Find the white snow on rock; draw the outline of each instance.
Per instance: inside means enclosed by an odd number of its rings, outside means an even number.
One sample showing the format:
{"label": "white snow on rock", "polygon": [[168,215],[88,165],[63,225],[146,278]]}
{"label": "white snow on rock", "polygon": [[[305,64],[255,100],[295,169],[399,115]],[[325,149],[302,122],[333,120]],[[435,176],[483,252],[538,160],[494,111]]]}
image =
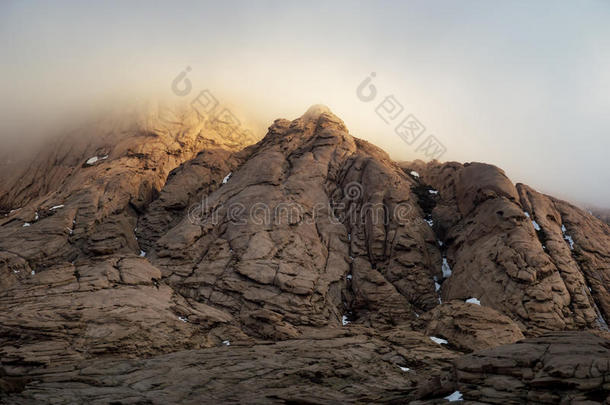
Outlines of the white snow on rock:
{"label": "white snow on rock", "polygon": [[48,210],[53,211],[64,207],[64,205],[57,205],[52,207]]}
{"label": "white snow on rock", "polygon": [[410,368],[407,367],[397,366],[404,372],[410,371]]}
{"label": "white snow on rock", "polygon": [[442,267],[442,269],[443,277],[446,278],[450,277],[452,275],[452,271],[448,263],[446,258],[443,258]]}
{"label": "white snow on rock", "polygon": [[22,227],[27,227],[31,226],[31,224],[27,222],[25,222]]}
{"label": "white snow on rock", "polygon": [[414,177],[418,177],[418,178],[420,177],[419,173],[415,171],[411,171],[410,174],[410,175]]}
{"label": "white snow on rock", "polygon": [[31,273],[31,275],[35,275],[36,274],[34,270],[32,270]]}
{"label": "white snow on rock", "polygon": [[456,391],[444,398],[450,402],[460,401],[463,400],[463,399],[462,395],[460,391]]}
{"label": "white snow on rock", "polygon": [[440,247],[444,246],[443,245],[443,242],[440,240],[437,241],[437,242]]}
{"label": "white snow on rock", "polygon": [[562,223],[561,229],[563,234],[563,239],[567,241],[569,245],[571,250],[575,249],[574,248],[574,242],[571,236],[566,233],[568,231]]}
{"label": "white snow on rock", "polygon": [[223,343],[222,344],[226,346],[230,346],[230,342],[229,340],[225,340],[221,342]]}
{"label": "white snow on rock", "polygon": [[435,285],[435,291],[437,292],[439,291],[441,287],[439,283],[435,281],[434,283]]}
{"label": "white snow on rock", "polygon": [[229,180],[232,174],[232,172],[230,172],[230,173],[226,175],[222,181],[222,184],[226,184]]}
{"label": "white snow on rock", "polygon": [[345,277],[349,280],[352,280],[353,276],[350,274],[349,274]]}
{"label": "white snow on rock", "polygon": [[140,252],[140,257],[144,257],[146,256],[146,252],[142,250]]}
{"label": "white snow on rock", "polygon": [[86,161],[86,165],[91,165],[95,164],[99,160],[104,160],[108,158],[108,155],[104,155],[100,157],[96,156],[90,158]]}
{"label": "white snow on rock", "polygon": [[434,342],[438,344],[448,344],[448,341],[444,339],[432,336],[430,336],[430,339]]}
{"label": "white snow on rock", "polygon": [[351,322],[347,319],[349,318],[345,315],[343,315],[342,320],[342,325],[345,326],[349,324]]}
{"label": "white snow on rock", "polygon": [[180,316],[177,318],[181,321],[186,323],[187,321],[188,323],[188,319],[184,317]]}
{"label": "white snow on rock", "polygon": [[38,221],[39,219],[39,215],[37,211],[35,214],[35,216],[34,221]]}
{"label": "white snow on rock", "polygon": [[429,223],[427,224],[431,227],[433,227],[434,223],[432,219],[424,219],[426,223]]}
{"label": "white snow on rock", "polygon": [[470,298],[465,301],[466,303],[470,303],[475,304],[480,306],[481,305],[480,300],[477,300],[479,299],[472,297],[474,298]]}
{"label": "white snow on rock", "polygon": [[430,194],[434,194],[434,195],[438,194],[438,191],[436,190],[431,189],[429,190],[428,190]]}
{"label": "white snow on rock", "polygon": [[[536,231],[540,231],[541,229],[538,223],[534,220],[532,220],[532,224],[534,227]],[[530,214],[526,211],[524,211],[524,214],[526,217],[531,219],[531,218]]]}

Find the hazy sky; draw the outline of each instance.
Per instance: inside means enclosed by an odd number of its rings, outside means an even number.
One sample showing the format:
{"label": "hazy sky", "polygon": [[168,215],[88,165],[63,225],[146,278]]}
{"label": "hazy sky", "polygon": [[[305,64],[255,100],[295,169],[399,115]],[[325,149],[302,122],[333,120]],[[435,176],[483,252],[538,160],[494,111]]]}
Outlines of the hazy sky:
{"label": "hazy sky", "polygon": [[[207,88],[241,119],[261,131],[276,117],[296,118],[314,103],[326,104],[345,121],[352,134],[377,144],[398,160],[424,158],[414,145],[407,145],[393,131],[396,121],[387,125],[374,111],[385,96],[393,96],[405,109],[397,119],[412,113],[427,129],[422,139],[431,133],[448,149],[440,160],[483,161],[502,167],[514,182],[525,182],[546,193],[610,208],[610,1],[426,1],[337,2],[297,1],[133,2],[63,2],[3,1],[0,6],[0,86],[3,95],[0,108],[0,137],[23,136],[33,128],[43,131],[77,112],[93,111],[109,103],[144,100],[154,95],[182,101]],[[170,91],[171,81],[189,65],[193,91],[181,98]],[[356,88],[373,71],[377,97],[365,103],[356,96]]]}

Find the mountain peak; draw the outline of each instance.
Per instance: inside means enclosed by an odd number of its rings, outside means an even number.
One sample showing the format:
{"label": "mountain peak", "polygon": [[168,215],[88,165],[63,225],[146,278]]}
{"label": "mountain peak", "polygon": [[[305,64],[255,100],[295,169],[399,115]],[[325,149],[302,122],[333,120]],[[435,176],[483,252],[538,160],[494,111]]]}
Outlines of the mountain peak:
{"label": "mountain peak", "polygon": [[[522,185],[515,186],[498,167],[482,164],[393,162],[385,152],[350,135],[343,122],[326,107],[317,104],[296,120],[276,119],[265,138],[249,147],[230,141],[234,133],[222,122],[208,127],[194,120],[166,120],[146,131],[113,133],[102,146],[89,145],[78,151],[65,142],[39,155],[39,163],[20,174],[23,186],[0,194],[6,213],[0,220],[0,295],[4,308],[0,313],[0,398],[7,384],[22,381],[11,404],[52,397],[54,402],[127,402],[140,395],[144,401],[189,402],[195,394],[203,402],[269,402],[269,398],[294,398],[295,392],[303,402],[410,402],[424,398],[441,398],[459,387],[455,376],[467,369],[472,383],[459,385],[465,398],[487,403],[513,396],[520,402],[549,397],[554,391],[555,376],[566,370],[581,370],[565,392],[570,398],[594,396],[610,376],[604,360],[610,355],[602,339],[583,331],[604,335],[610,315],[610,233],[607,225],[570,205]],[[496,383],[499,375],[518,380],[509,393]],[[573,356],[564,352],[577,340],[585,350]],[[505,369],[505,357],[529,360]],[[74,369],[84,377],[74,389]],[[471,368],[470,351],[475,351],[477,368]],[[160,389],[133,391],[134,385]],[[325,384],[324,375],[342,383]],[[219,371],[229,368],[241,371],[228,374]]]}
{"label": "mountain peak", "polygon": [[310,107],[305,113],[302,117],[303,118],[307,120],[311,120],[318,119],[321,114],[325,114],[334,115],[330,109],[330,108],[325,105],[321,104],[315,104]]}

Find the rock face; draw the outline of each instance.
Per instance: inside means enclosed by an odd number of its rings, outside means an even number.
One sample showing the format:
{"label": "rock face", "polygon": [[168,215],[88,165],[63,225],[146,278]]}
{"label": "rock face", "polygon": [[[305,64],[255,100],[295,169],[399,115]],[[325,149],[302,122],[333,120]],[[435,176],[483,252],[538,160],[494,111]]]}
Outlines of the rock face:
{"label": "rock face", "polygon": [[525,338],[517,324],[507,317],[488,307],[457,301],[451,301],[436,307],[420,318],[425,324],[425,334],[435,336],[443,336],[453,345],[462,350],[471,351],[512,343]]}
{"label": "rock face", "polygon": [[500,169],[490,165],[475,163],[463,165],[455,163],[442,164],[435,162],[426,165],[416,162],[412,166],[422,173],[422,180],[439,191],[437,204],[430,213],[446,250],[447,261],[454,272],[442,288],[443,299],[465,299],[475,296],[484,305],[498,310],[516,321],[526,335],[537,335],[547,331],[588,328],[608,329],[605,321],[608,290],[610,233],[606,224],[566,203],[538,193],[523,184],[513,185]]}
{"label": "rock face", "polygon": [[458,388],[467,398],[485,403],[504,404],[537,403],[547,404],[566,403],[598,403],[607,401],[610,388],[608,384],[608,374],[610,370],[610,341],[588,333],[575,333],[555,332],[542,337],[529,339],[513,344],[485,350],[459,358],[455,362]]}
{"label": "rock face", "polygon": [[[260,403],[435,402],[459,389],[465,399],[492,403],[509,398],[551,403],[566,399],[603,401],[608,394],[607,339],[578,331],[589,330],[604,336],[610,311],[610,232],[608,225],[562,201],[540,194],[525,185],[513,185],[500,169],[483,163],[393,162],[383,150],[350,135],[344,123],[325,107],[315,106],[295,121],[276,120],[258,143],[236,134],[222,122],[207,121],[193,113],[176,113],[171,117],[104,122],[87,129],[88,137],[71,134],[47,147],[20,171],[2,174],[0,206],[5,215],[0,224],[0,403],[172,403],[237,402]],[[553,392],[551,381],[567,381],[565,395]],[[586,343],[576,351],[569,348],[578,338]],[[567,376],[566,368],[582,371]]]}

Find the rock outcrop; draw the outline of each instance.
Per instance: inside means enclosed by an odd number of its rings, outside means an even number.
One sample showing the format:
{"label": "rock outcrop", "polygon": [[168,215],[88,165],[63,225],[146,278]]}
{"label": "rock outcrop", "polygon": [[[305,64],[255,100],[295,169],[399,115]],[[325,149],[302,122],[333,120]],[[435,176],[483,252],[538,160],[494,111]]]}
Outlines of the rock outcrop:
{"label": "rock outcrop", "polygon": [[[610,230],[608,225],[571,205],[509,180],[501,169],[483,163],[393,162],[385,152],[349,134],[346,125],[325,107],[315,106],[295,121],[277,119],[258,143],[236,134],[222,122],[205,120],[193,113],[174,114],[172,118],[102,122],[86,131],[91,137],[73,133],[51,144],[20,171],[2,175],[0,206],[5,215],[0,221],[0,403],[191,403],[214,402],[283,403],[438,403],[458,389],[464,399],[488,403],[535,401],[547,404],[571,400],[605,401],[609,390],[607,320],[610,315]],[[561,392],[552,390],[559,381]]]}
{"label": "rock outcrop", "polygon": [[538,338],[527,339],[517,343],[485,350],[459,358],[455,362],[458,389],[470,400],[495,404],[510,404],[533,403],[547,404],[568,403],[607,403],[610,390],[608,375],[610,371],[610,344],[608,340],[588,333],[576,333],[554,332]]}

